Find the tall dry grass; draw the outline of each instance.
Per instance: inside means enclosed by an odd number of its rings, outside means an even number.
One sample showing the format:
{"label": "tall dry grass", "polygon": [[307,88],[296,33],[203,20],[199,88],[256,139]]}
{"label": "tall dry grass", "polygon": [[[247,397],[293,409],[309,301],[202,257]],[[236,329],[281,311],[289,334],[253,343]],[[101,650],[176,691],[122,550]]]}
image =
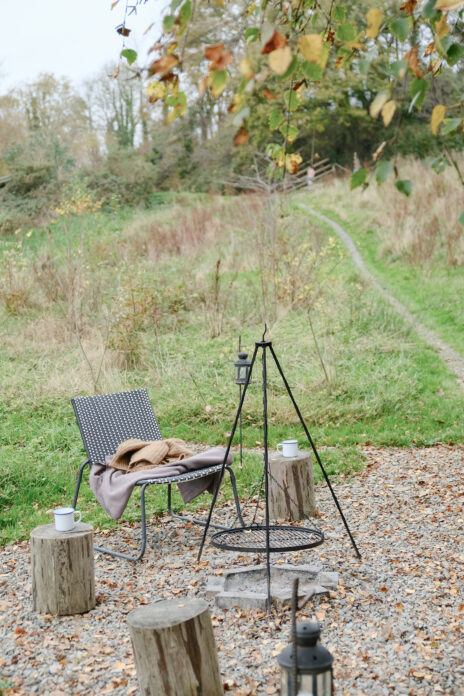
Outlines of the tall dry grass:
{"label": "tall dry grass", "polygon": [[[381,242],[379,252],[383,257],[405,258],[414,264],[426,265],[432,263],[437,254],[441,255],[449,266],[464,265],[464,226],[458,222],[458,217],[464,209],[464,188],[460,183],[454,167],[449,166],[439,175],[428,165],[420,161],[403,159],[398,162],[399,178],[414,181],[411,195],[407,197],[399,193],[394,185],[393,176],[381,185],[372,184],[364,191],[354,190],[353,194],[355,205],[370,217],[372,223],[379,231]],[[464,157],[460,156],[457,161],[464,171]]]}

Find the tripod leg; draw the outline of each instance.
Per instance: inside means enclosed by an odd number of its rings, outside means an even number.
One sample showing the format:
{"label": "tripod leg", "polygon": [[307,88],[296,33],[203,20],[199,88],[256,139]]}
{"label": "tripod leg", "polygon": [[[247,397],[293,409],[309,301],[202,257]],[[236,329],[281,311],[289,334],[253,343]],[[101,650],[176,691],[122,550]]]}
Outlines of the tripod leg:
{"label": "tripod leg", "polygon": [[271,344],[269,347],[275,362],[296,412],[305,432],[307,438],[311,446],[317,461],[322,471],[325,480],[328,486],[332,496],[343,522],[357,556],[360,560],[361,555],[354,540],[338,500],[333,489],[328,476],[323,466],[313,441],[296,402],[272,346]]}
{"label": "tripod leg", "polygon": [[201,558],[206,538],[206,537],[211,521],[212,514],[222,482],[224,476],[226,464],[239,419],[242,409],[248,386],[251,379],[252,372],[258,349],[258,345],[255,345],[255,347],[251,363],[248,373],[247,381],[245,384],[236,415],[228,443],[217,485],[213,495],[213,497],[205,526],[203,536],[197,558],[198,562]]}

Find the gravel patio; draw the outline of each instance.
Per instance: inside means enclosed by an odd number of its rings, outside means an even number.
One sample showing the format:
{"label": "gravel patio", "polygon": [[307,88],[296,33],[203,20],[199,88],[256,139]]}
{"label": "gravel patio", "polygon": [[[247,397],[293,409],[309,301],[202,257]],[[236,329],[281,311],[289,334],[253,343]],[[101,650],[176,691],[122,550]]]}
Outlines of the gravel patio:
{"label": "gravel patio", "polygon": [[[428,449],[365,449],[368,465],[357,477],[335,484],[335,490],[363,557],[358,562],[326,485],[320,484],[315,491],[319,514],[316,524],[326,535],[325,543],[314,550],[277,555],[272,561],[316,564],[340,574],[339,587],[328,595],[314,597],[298,618],[315,618],[322,623],[322,642],[335,655],[334,674],[337,695],[352,696],[464,694],[464,597],[462,579],[464,575],[464,448],[439,445]],[[142,562],[133,564],[97,554],[95,566],[97,605],[90,613],[60,618],[32,612],[29,541],[1,549],[0,593],[1,637],[0,670],[5,696],[63,696],[109,694],[131,696],[139,694],[126,617],[131,609],[159,598],[204,597],[207,578],[228,568],[263,562],[264,558],[221,551],[207,545],[200,563],[195,562],[202,530],[163,518],[149,524],[149,548]],[[275,608],[270,616],[260,610],[217,610],[211,601],[213,621],[225,691],[236,696],[278,694],[277,655],[288,642],[290,611]],[[110,545],[117,533],[97,534],[97,541]]]}

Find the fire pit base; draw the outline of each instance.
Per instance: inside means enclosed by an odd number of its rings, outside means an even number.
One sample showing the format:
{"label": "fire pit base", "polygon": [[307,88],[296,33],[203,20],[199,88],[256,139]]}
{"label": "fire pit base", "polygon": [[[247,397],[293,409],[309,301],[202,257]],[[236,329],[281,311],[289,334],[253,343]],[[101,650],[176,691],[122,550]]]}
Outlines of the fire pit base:
{"label": "fire pit base", "polygon": [[[206,589],[208,598],[215,598],[216,607],[226,609],[237,607],[243,609],[266,609],[267,595],[267,575],[265,566],[250,566],[227,572],[221,577],[216,576],[209,578]],[[338,573],[324,571],[320,566],[280,564],[273,564],[271,568],[271,595],[273,603],[285,605],[291,605],[292,585],[295,577],[299,577],[299,597],[311,594],[323,594],[335,589],[338,583]]]}

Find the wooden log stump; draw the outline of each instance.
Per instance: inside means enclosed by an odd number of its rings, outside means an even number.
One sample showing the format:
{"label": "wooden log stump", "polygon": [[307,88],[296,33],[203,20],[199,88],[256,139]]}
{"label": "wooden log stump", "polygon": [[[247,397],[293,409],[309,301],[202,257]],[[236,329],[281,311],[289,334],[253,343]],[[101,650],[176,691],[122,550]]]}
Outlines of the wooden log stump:
{"label": "wooden log stump", "polygon": [[71,532],[57,532],[54,524],[40,526],[33,529],[30,536],[31,544],[32,584],[33,608],[36,612],[57,615],[64,615],[84,613],[95,607],[94,569],[93,528],[90,524],[78,523]]}
{"label": "wooden log stump", "polygon": [[285,457],[279,452],[269,453],[269,511],[271,519],[281,519],[289,521],[295,521],[316,515],[314,488],[314,474],[311,453],[301,451],[294,457]]}
{"label": "wooden log stump", "polygon": [[168,600],[137,608],[128,614],[128,621],[135,659],[140,691],[144,696],[223,696],[223,690],[218,665],[216,648],[208,605],[206,601],[198,599]]}

